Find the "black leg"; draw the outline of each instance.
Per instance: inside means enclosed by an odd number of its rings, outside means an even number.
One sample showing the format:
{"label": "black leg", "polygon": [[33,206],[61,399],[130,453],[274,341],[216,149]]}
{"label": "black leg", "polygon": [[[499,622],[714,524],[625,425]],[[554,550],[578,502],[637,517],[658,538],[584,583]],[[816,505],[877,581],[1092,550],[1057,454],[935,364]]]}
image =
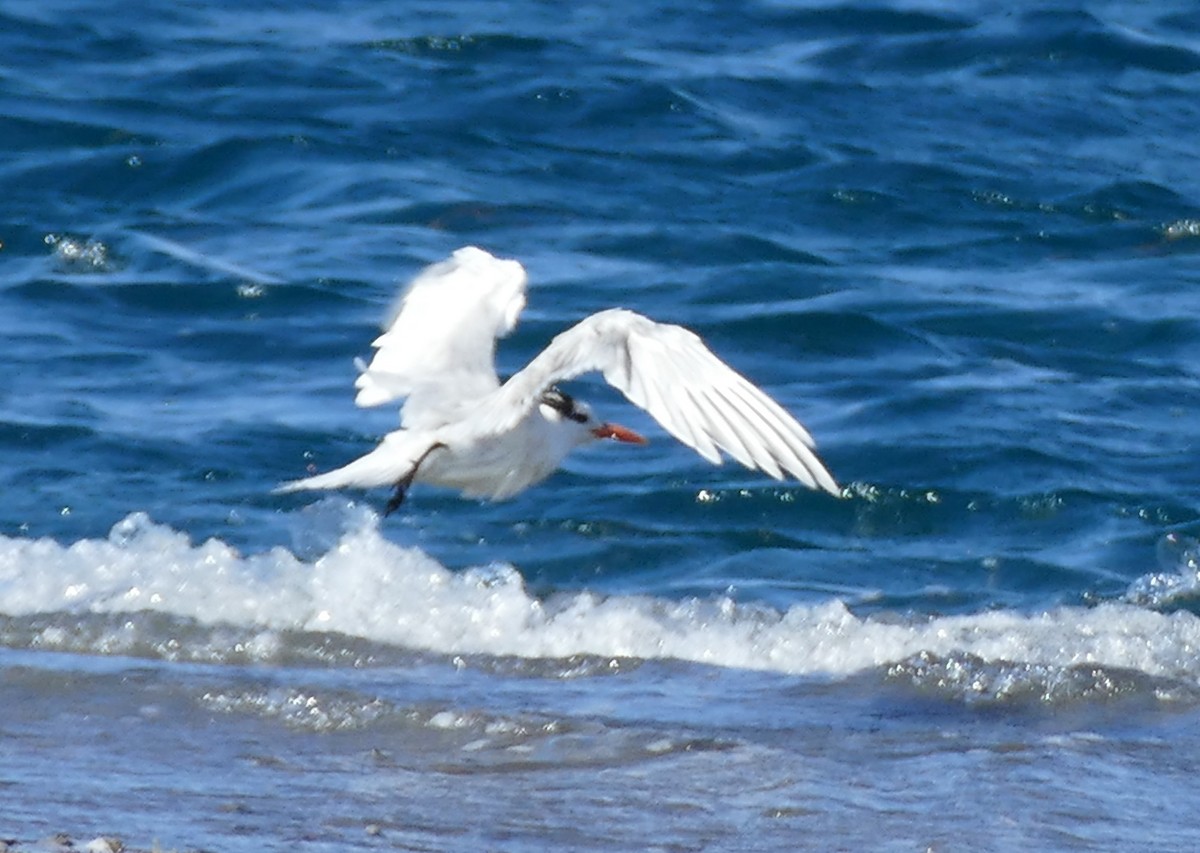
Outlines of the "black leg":
{"label": "black leg", "polygon": [[392,513],[402,505],[406,497],[407,489],[411,482],[411,478],[407,477],[396,484],[395,491],[385,506],[383,514],[385,518]]}
{"label": "black leg", "polygon": [[447,447],[443,443],[437,442],[429,447],[420,457],[409,472],[396,483],[394,493],[385,506],[383,516],[387,517],[401,506],[405,500],[408,488],[412,485],[418,470],[428,456],[435,450]]}

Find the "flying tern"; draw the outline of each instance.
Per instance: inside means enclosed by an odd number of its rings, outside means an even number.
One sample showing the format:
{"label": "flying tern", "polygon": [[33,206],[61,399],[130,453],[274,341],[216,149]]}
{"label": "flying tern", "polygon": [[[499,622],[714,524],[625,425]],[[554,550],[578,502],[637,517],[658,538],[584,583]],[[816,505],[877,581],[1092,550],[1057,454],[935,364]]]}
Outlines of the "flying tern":
{"label": "flying tern", "polygon": [[778,480],[788,475],[811,488],[839,495],[839,487],[814,452],[814,440],[800,423],[762,391],[716,357],[694,332],[618,308],[595,313],[555,337],[525,368],[501,383],[494,366],[496,340],[512,331],[526,302],[527,273],[518,261],[499,258],[470,245],[422,271],[401,294],[383,333],[372,343],[376,351],[369,365],[358,360],[356,405],[367,407],[401,401],[401,428],[387,434],[374,450],[336,470],[282,484],[278,491],[394,486],[385,515],[399,507],[414,482],[458,489],[464,496],[496,500],[508,498],[549,477],[573,449],[602,438],[640,445],[647,440],[631,429],[597,418],[588,405],[561,391],[555,384],[594,371],[655,418],[662,427],[714,465],[722,462],[721,452]]}

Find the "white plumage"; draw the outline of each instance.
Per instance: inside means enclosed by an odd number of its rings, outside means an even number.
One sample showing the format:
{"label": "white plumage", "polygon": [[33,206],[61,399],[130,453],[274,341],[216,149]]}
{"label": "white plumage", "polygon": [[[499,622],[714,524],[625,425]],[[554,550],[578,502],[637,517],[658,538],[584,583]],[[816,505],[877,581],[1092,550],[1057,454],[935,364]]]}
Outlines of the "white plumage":
{"label": "white plumage", "polygon": [[595,370],[636,405],[648,411],[667,431],[714,464],[720,464],[722,451],[746,466],[778,479],[788,476],[836,495],[839,487],[814,453],[814,442],[805,428],[767,395],[718,359],[693,332],[618,308],[596,313],[560,334],[528,365],[501,386],[494,367],[495,341],[512,330],[525,303],[526,272],[518,261],[498,259],[478,248],[466,247],[420,273],[402,294],[383,334],[374,341],[375,355],[356,380],[358,406],[374,406],[403,399],[400,429],[389,434],[372,452],[334,471],[284,484],[279,491],[394,485],[398,488],[387,510],[396,508],[413,481],[451,487],[470,497],[505,499],[551,475],[573,448],[604,437],[640,444],[644,439],[626,428],[596,420],[589,407],[558,391],[554,384]]}

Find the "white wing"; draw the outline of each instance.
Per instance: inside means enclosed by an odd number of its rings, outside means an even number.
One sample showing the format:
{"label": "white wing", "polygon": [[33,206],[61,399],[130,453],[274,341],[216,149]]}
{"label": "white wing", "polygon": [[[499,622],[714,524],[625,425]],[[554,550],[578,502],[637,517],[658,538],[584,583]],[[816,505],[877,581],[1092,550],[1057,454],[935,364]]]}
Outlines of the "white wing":
{"label": "white wing", "polygon": [[815,443],[805,428],[766,394],[717,358],[693,332],[675,325],[658,324],[641,315],[620,308],[597,313],[557,336],[525,369],[511,378],[498,393],[494,428],[500,431],[511,427],[532,408],[549,385],[595,370],[632,402],[650,413],[666,430],[714,464],[720,464],[722,450],[747,467],[761,470],[779,480],[787,473],[810,487],[840,494],[837,484],[814,453]]}
{"label": "white wing", "polygon": [[499,259],[477,247],[465,247],[454,252],[449,259],[425,268],[401,294],[382,335],[372,343],[377,352],[356,380],[358,406],[374,406],[407,397],[401,418],[405,426],[434,426],[467,402],[494,392],[499,386],[494,365],[495,340],[513,330],[525,302],[526,273],[519,261]]}

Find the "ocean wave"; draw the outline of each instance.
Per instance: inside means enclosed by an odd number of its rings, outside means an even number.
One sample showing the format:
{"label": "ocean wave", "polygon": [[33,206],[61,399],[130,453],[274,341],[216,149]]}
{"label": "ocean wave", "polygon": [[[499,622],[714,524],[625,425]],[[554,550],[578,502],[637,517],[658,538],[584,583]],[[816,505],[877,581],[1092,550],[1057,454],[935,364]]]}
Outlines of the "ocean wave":
{"label": "ocean wave", "polygon": [[7,618],[0,639],[11,646],[215,660],[271,660],[290,655],[295,636],[324,653],[330,665],[370,663],[370,653],[340,654],[319,638],[338,637],[334,647],[372,644],[434,654],[508,656],[519,659],[674,659],[724,667],[838,677],[927,657],[1054,670],[1089,665],[1190,682],[1200,679],[1200,666],[1191,652],[1200,642],[1200,620],[1188,611],[1165,614],[1127,601],[1025,614],[1009,610],[905,619],[889,615],[859,617],[837,598],[781,610],[722,597],[675,600],[643,595],[602,596],[585,590],[540,597],[529,593],[517,568],[501,563],[459,571],[450,570],[421,550],[396,544],[381,536],[376,515],[367,510],[346,510],[346,527],[310,562],[283,548],[246,556],[217,538],[195,545],[185,534],[135,513],[116,525],[108,537],[61,544],[49,539],[0,538],[0,610]]}
{"label": "ocean wave", "polygon": [[1171,610],[1179,608],[1196,608],[1200,600],[1200,540],[1172,531],[1161,538],[1156,547],[1160,571],[1149,573],[1138,578],[1130,584],[1124,596],[1126,601],[1139,605],[1161,610]]}

